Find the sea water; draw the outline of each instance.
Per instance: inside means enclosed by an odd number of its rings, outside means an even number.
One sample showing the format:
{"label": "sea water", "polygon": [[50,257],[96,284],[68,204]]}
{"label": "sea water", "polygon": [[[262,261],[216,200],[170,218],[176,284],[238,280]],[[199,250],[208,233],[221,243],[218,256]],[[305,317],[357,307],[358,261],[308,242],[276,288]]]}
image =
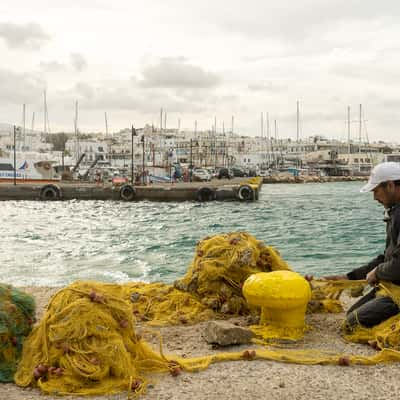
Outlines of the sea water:
{"label": "sea water", "polygon": [[247,231],[267,244],[275,247],[294,270],[318,276],[346,272],[367,262],[384,250],[385,229],[382,206],[373,201],[371,193],[359,194],[360,182],[342,182],[318,184],[285,184],[263,185],[259,201],[250,203],[232,202],[213,202],[203,203],[193,202],[171,203],[150,202],[74,201],[56,202],[10,201],[0,202],[0,258],[2,275],[0,281],[20,286],[61,286],[76,280],[94,280],[110,282],[124,282],[134,280],[172,282],[185,273],[193,257],[196,244],[200,239],[213,234],[235,231]]}

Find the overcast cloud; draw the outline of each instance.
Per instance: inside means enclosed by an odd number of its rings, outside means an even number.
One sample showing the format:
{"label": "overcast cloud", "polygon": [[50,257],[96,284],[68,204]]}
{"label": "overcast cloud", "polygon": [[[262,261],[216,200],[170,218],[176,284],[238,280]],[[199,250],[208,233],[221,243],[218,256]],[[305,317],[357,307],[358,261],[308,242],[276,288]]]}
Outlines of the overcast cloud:
{"label": "overcast cloud", "polygon": [[347,106],[351,106],[352,137],[358,138],[357,124],[359,104],[363,105],[370,140],[397,140],[400,81],[400,47],[397,39],[400,35],[400,2],[392,0],[379,3],[374,0],[282,0],[278,2],[269,0],[204,0],[200,2],[192,0],[153,0],[147,3],[137,0],[88,0],[82,3],[77,0],[60,0],[55,3],[49,0],[2,0],[0,7],[0,122],[20,123],[22,104],[27,104],[28,113],[36,112],[38,122],[43,111],[43,90],[47,89],[49,114],[52,130],[72,130],[74,101],[79,101],[79,124],[82,131],[104,130],[104,112],[108,113],[110,129],[117,130],[131,125],[158,124],[160,107],[166,109],[168,114],[167,126],[176,127],[179,119],[183,128],[193,129],[195,119],[200,129],[209,129],[217,116],[217,129],[228,126],[234,114],[236,131],[251,135],[260,135],[260,113],[269,114],[271,125],[276,118],[280,137],[296,137],[296,102],[300,101],[302,136],[321,134],[331,137],[346,138],[345,122]]}
{"label": "overcast cloud", "polygon": [[87,62],[85,58],[82,54],[76,53],[71,53],[70,56],[72,65],[75,69],[76,71],[80,72],[84,70],[87,66]]}
{"label": "overcast cloud", "polygon": [[173,88],[211,88],[217,86],[221,79],[215,74],[204,70],[200,67],[188,64],[184,58],[163,58],[155,65],[147,66],[143,69],[142,74],[144,79],[139,83],[144,87]]}
{"label": "overcast cloud", "polygon": [[5,42],[9,48],[14,49],[12,48],[33,49],[33,50],[38,49],[51,39],[50,37],[43,29],[39,24],[35,23],[16,24],[11,22],[0,22],[0,36]]}

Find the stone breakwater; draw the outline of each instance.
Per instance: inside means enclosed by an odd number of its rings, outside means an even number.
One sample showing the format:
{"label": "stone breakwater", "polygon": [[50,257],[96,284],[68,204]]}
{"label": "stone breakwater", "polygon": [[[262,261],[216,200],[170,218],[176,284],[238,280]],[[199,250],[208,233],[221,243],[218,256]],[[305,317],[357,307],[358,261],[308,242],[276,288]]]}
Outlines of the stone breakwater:
{"label": "stone breakwater", "polygon": [[263,184],[284,183],[321,183],[332,182],[355,181],[364,181],[368,180],[368,176],[293,176],[284,174],[286,175],[275,175],[263,178]]}

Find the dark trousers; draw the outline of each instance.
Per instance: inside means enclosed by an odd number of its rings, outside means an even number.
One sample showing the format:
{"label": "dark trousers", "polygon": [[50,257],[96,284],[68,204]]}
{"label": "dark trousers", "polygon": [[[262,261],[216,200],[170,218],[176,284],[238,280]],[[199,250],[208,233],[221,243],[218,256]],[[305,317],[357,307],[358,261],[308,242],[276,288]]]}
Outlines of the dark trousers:
{"label": "dark trousers", "polygon": [[359,324],[367,328],[377,325],[400,312],[399,308],[390,297],[376,297],[376,289],[372,289],[372,290],[355,303],[347,312],[346,319],[349,328],[352,328]]}

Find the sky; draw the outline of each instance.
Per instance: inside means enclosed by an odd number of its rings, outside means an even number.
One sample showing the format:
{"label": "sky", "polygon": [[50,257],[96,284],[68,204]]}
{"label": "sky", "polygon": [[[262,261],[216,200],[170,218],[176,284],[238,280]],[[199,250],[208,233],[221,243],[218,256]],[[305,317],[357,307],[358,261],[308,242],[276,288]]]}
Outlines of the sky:
{"label": "sky", "polygon": [[109,132],[132,126],[141,127],[147,123],[159,126],[161,108],[165,109],[167,127],[189,129],[207,130],[217,121],[217,131],[230,130],[234,115],[234,132],[252,136],[261,135],[261,112],[266,126],[266,116],[268,112],[271,135],[275,134],[275,119],[278,138],[297,138],[296,114],[297,102],[300,110],[300,137],[317,135],[346,140],[348,135],[346,120],[350,106],[350,137],[356,141],[360,139],[359,108],[362,103],[361,141],[398,141],[400,97],[400,3],[396,0],[379,1],[373,0],[201,0],[34,0],[0,0],[0,122],[22,125],[22,105],[26,103],[26,126],[31,128],[33,116],[35,129],[44,129],[43,91],[46,90],[50,131],[73,131],[75,102],[78,101],[78,125],[81,132],[105,131],[105,112],[108,120]]}

